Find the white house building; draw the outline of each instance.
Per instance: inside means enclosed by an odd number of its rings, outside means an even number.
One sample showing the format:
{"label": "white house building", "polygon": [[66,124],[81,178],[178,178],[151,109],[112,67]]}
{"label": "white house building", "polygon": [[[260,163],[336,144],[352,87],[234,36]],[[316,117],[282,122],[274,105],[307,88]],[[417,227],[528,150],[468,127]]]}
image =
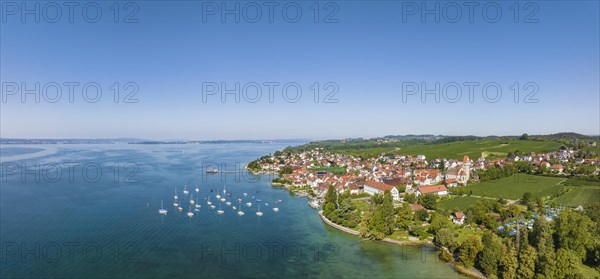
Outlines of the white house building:
{"label": "white house building", "polygon": [[400,200],[400,194],[396,187],[391,186],[384,183],[378,182],[371,180],[367,180],[366,182],[365,180],[363,191],[371,195],[380,194],[384,194],[385,191],[390,191],[394,200]]}

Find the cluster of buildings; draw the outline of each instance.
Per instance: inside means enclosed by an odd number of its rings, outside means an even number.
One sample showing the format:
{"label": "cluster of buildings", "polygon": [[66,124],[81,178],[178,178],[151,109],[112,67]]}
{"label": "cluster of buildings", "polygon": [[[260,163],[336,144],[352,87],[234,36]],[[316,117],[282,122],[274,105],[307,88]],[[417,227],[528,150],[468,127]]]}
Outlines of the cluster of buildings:
{"label": "cluster of buildings", "polygon": [[[368,159],[363,159],[349,155],[326,152],[318,148],[302,152],[275,156],[259,161],[261,172],[266,173],[279,173],[285,169],[282,178],[286,180],[293,186],[308,186],[319,196],[323,195],[331,184],[340,192],[349,191],[353,194],[366,193],[372,195],[382,193],[389,189],[395,200],[401,200],[401,191],[418,196],[424,194],[447,195],[449,188],[467,185],[471,181],[477,181],[477,171],[486,169],[493,165],[500,166],[510,165],[519,161],[525,161],[532,165],[545,167],[551,172],[559,174],[564,172],[566,163],[600,165],[599,159],[578,159],[576,150],[563,148],[556,151],[541,154],[513,155],[503,159],[491,160],[480,158],[474,161],[466,155],[460,160],[441,158],[427,160],[425,155],[412,156],[408,155],[385,155]],[[346,172],[339,172],[331,171],[332,167]]]}
{"label": "cluster of buildings", "polygon": [[[266,172],[279,172],[286,168],[291,168],[291,173],[282,174],[282,178],[288,181],[293,186],[310,186],[317,195],[323,195],[331,184],[340,192],[349,191],[353,194],[366,193],[372,195],[382,193],[389,190],[395,200],[401,200],[399,187],[408,193],[413,193],[417,196],[424,194],[436,194],[442,196],[448,194],[448,187],[455,187],[467,184],[471,176],[473,161],[466,155],[462,161],[457,160],[437,159],[429,162],[424,155],[410,156],[383,156],[363,160],[353,156],[324,152],[319,149],[312,150],[290,155],[274,156],[260,163],[261,171]],[[325,171],[332,166],[346,170],[343,174]]]}

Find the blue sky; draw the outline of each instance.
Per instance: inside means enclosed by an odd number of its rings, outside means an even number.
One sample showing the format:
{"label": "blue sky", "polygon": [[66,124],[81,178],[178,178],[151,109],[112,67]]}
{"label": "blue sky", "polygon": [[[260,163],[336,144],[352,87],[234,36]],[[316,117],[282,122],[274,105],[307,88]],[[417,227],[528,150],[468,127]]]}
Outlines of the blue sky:
{"label": "blue sky", "polygon": [[[94,16],[83,17],[81,9],[87,2],[78,2],[71,24],[65,6],[57,23],[52,23],[54,7],[45,7],[46,2],[27,2],[29,9],[40,3],[40,23],[30,14],[22,21],[21,6],[3,6],[0,37],[0,62],[3,100],[1,104],[1,137],[90,138],[133,137],[159,139],[334,138],[383,136],[388,134],[511,135],[524,133],[541,134],[569,131],[600,135],[599,62],[599,5],[597,1],[539,1],[528,7],[523,1],[517,9],[512,1],[494,2],[488,6],[488,17],[482,15],[484,3],[474,8],[473,22],[469,22],[466,2],[457,2],[462,14],[453,24],[454,6],[444,2],[347,1],[319,2],[319,15],[315,24],[314,1],[297,1],[287,6],[289,18],[281,15],[284,2],[274,8],[273,22],[269,22],[266,2],[230,1],[225,2],[161,1],[141,1],[127,7],[121,2],[116,24],[113,2],[97,2],[102,12],[96,23],[86,22]],[[255,103],[246,101],[234,102],[232,94],[222,103],[219,93],[203,97],[203,83],[224,83],[232,89],[237,81],[241,87],[258,83],[264,95]],[[423,103],[419,93],[403,96],[403,83],[435,88],[436,83],[449,89],[448,98],[455,96],[453,84],[461,85],[462,97],[454,104],[441,97],[438,104],[431,93]],[[293,82],[302,88],[302,95],[296,103],[286,102],[281,93],[282,85]],[[95,82],[103,91],[97,103],[85,101],[81,94],[82,85]],[[495,103],[486,101],[481,93],[483,85],[492,83],[501,88],[502,94]],[[44,100],[42,87],[60,84],[63,94],[55,104]],[[221,2],[231,9],[240,3],[240,22],[236,23],[233,15],[225,15],[225,23],[221,19]],[[32,94],[22,103],[22,84],[33,89],[37,81],[41,102],[36,103]],[[138,103],[122,103],[125,96],[134,87],[122,88],[128,82],[136,83]],[[440,23],[430,14],[421,19],[423,2],[429,10],[440,4]],[[324,103],[323,99],[334,87],[322,88],[328,82],[337,85],[336,103]],[[78,82],[72,103],[63,82]],[[264,82],[279,82],[271,103]],[[479,83],[470,102],[465,82]],[[263,9],[257,23],[252,23],[254,3]],[[119,102],[115,102],[111,87],[116,81],[120,84]],[[314,103],[314,83],[320,84],[319,103]],[[123,22],[135,6],[135,23]],[[294,7],[299,7],[303,15],[293,24]],[[326,16],[333,12],[336,23],[324,23]],[[503,14],[494,22],[494,7],[499,7]],[[213,16],[208,10],[215,2],[219,10]],[[520,87],[518,102],[514,100],[515,83]],[[18,92],[11,91],[10,84],[19,84]],[[419,9],[412,15],[407,9],[415,7]],[[537,89],[531,99],[525,96]],[[487,96],[496,96],[493,89]]]}

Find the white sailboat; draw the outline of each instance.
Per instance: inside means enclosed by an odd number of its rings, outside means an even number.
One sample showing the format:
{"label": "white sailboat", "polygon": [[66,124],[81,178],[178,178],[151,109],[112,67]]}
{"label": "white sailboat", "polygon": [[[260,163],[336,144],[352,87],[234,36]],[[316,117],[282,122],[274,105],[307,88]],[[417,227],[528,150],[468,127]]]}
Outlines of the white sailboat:
{"label": "white sailboat", "polygon": [[199,191],[200,190],[198,185],[196,185],[195,190],[197,194]]}
{"label": "white sailboat", "polygon": [[187,189],[187,182],[184,187],[183,193],[184,195],[188,195],[189,193],[189,191]]}
{"label": "white sailboat", "polygon": [[225,213],[224,212],[221,208],[221,203],[219,203],[219,209],[217,210],[217,214],[221,215]]}
{"label": "white sailboat", "polygon": [[243,193],[243,195],[245,198],[248,194],[247,193]]}
{"label": "white sailboat", "polygon": [[[237,213],[239,216],[243,216],[245,214],[241,209],[241,199],[238,199],[239,205],[239,211]],[[235,211],[235,206],[234,209]]]}
{"label": "white sailboat", "polygon": [[260,204],[258,204],[258,209],[256,213],[256,215],[260,217],[261,216],[263,216],[263,212],[260,211]]}
{"label": "white sailboat", "polygon": [[189,200],[190,204],[194,205],[195,204],[195,200],[193,198],[193,193],[190,198],[190,202]]}
{"label": "white sailboat", "polygon": [[194,211],[200,211],[197,209],[202,207],[201,206],[199,203],[198,198],[197,196],[195,204],[196,210]]}
{"label": "white sailboat", "polygon": [[161,209],[159,209],[159,214],[166,215],[168,211],[165,209],[164,210],[163,202],[161,199]]}
{"label": "white sailboat", "polygon": [[210,196],[208,196],[207,203],[208,205],[212,205],[212,202],[210,200]]}
{"label": "white sailboat", "polygon": [[226,204],[227,206],[231,206],[231,202],[229,201],[227,201]]}
{"label": "white sailboat", "polygon": [[220,200],[221,202],[225,202],[226,200],[223,196]]}
{"label": "white sailboat", "polygon": [[278,207],[275,207],[272,209],[274,212],[278,212],[279,210],[279,208]]}
{"label": "white sailboat", "polygon": [[191,206],[190,204],[187,215],[189,217],[193,217],[194,215],[194,214],[191,210]]}
{"label": "white sailboat", "polygon": [[174,199],[177,200],[178,198],[177,192],[177,188],[175,188],[175,190]]}
{"label": "white sailboat", "polygon": [[247,207],[251,207],[252,205],[252,203],[251,202],[247,202],[246,205]]}

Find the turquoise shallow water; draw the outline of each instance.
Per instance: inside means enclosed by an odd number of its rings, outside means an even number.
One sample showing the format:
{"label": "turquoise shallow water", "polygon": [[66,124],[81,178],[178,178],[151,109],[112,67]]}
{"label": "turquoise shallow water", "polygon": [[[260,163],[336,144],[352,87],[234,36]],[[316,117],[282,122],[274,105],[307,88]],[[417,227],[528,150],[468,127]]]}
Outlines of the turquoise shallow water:
{"label": "turquoise shallow water", "polygon": [[[321,222],[315,211],[308,206],[305,198],[296,197],[281,189],[271,188],[268,177],[241,176],[237,174],[205,175],[203,169],[213,163],[225,164],[228,169],[284,147],[285,144],[131,145],[78,145],[52,146],[56,152],[15,162],[2,161],[0,196],[0,240],[2,244],[0,256],[0,277],[95,278],[265,278],[296,277],[330,278],[462,278],[446,264],[438,261],[434,250],[426,247],[403,247],[384,243],[364,241],[330,228]],[[172,206],[174,190],[178,186],[179,197],[185,182],[189,185],[200,184],[202,198],[221,191],[224,183],[232,194],[231,200],[237,206],[237,198],[248,199],[258,191],[264,217],[255,216],[256,207],[249,208],[242,206],[246,216],[240,217],[229,207],[223,204],[224,215],[218,215],[202,201],[200,211],[192,218],[186,217],[187,201],[181,214]],[[15,156],[33,152],[29,148],[12,149],[4,145],[2,151]],[[169,212],[165,217],[158,214],[161,198]],[[272,212],[275,200],[281,200],[279,213]],[[44,145],[31,147],[45,149]],[[250,195],[244,198],[242,192]]]}

